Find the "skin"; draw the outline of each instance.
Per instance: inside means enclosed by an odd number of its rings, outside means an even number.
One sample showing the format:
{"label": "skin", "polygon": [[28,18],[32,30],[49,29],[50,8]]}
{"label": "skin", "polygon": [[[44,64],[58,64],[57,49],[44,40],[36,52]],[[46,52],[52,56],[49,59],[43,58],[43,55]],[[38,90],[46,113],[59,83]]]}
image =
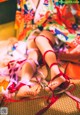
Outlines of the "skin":
{"label": "skin", "polygon": [[[28,49],[29,50],[33,48],[33,49],[37,49],[37,51],[34,50],[30,52],[28,56],[28,61],[29,59],[34,67],[34,71],[33,68],[27,61],[23,66],[21,72],[21,80],[23,79],[31,81],[31,83],[34,83],[34,86],[32,87],[31,88],[26,85],[21,87],[18,92],[17,95],[19,97],[34,96],[35,96],[40,93],[41,88],[40,84],[37,82],[35,83],[33,79],[33,77],[35,74],[37,67],[37,66],[34,60],[38,61],[40,56],[44,55],[45,52],[49,50],[53,50],[53,49],[49,42],[46,38],[46,37],[51,41],[54,46],[55,42],[55,37],[48,31],[42,31],[42,32],[37,34],[36,36],[35,33],[35,32],[28,37],[33,37],[34,35],[34,38],[32,39],[30,39],[27,41]],[[50,90],[49,89],[48,87],[49,87],[53,90],[63,83],[64,82],[67,80],[62,76],[64,75],[61,75],[57,78],[54,77],[60,73],[60,71],[58,65],[55,65],[50,68],[50,74],[51,78],[50,80],[53,78],[56,78],[52,81],[50,81],[47,88],[46,90]],[[48,52],[45,56],[45,61],[48,67],[50,67],[51,64],[53,63],[57,63],[56,54],[55,55],[54,51],[52,52]],[[78,53],[78,48],[80,48],[80,46],[77,47],[73,50],[71,51],[67,50],[66,55],[75,53],[77,51]],[[36,7],[38,6],[39,0],[37,0],[35,3],[35,0],[32,1],[34,2]],[[69,56],[69,60],[71,60],[71,57],[73,56]],[[40,75],[36,75],[35,77],[40,77]],[[43,69],[40,70],[45,74],[45,71],[44,73]],[[45,80],[47,76],[48,75],[45,75]],[[36,38],[34,42],[34,40],[35,36]],[[40,35],[44,35],[45,36],[40,36]],[[59,54],[62,55],[63,57],[63,54]],[[45,42],[45,46],[44,44]]]}
{"label": "skin", "polygon": [[[29,54],[28,58],[29,60],[35,58],[36,59],[38,59],[41,53],[42,55],[46,52],[45,51],[49,50],[53,50],[53,49],[46,38],[42,36],[38,36],[41,35],[46,35],[46,37],[47,37],[51,40],[54,45],[55,41],[55,40],[53,36],[50,32],[46,31],[42,31],[36,38],[35,42],[34,43],[34,39],[28,41],[28,49],[33,48],[38,48],[38,51],[37,52],[33,51]],[[37,82],[34,87],[30,88],[27,86],[26,85],[20,88],[17,94],[18,97],[24,97],[30,94],[31,95],[37,95],[40,91],[41,87]],[[35,71],[33,71],[32,67],[29,63],[25,63],[22,68],[21,73],[21,80],[23,79],[27,80],[31,80],[33,75],[34,75],[34,74],[36,70],[36,65],[34,61],[32,60],[31,60],[33,65],[34,65],[34,67]],[[45,56],[45,60],[46,64],[50,67],[51,64],[53,63],[57,63],[56,56],[54,52],[48,52]],[[49,88],[50,86],[53,90],[57,87],[64,82],[65,82],[65,78],[62,76],[59,77],[55,79],[56,80],[50,82],[48,86]],[[58,66],[59,65],[56,65],[52,66],[51,70],[50,68],[51,79],[55,77],[56,75],[60,73]],[[43,43],[45,43],[45,47],[44,45]],[[46,75],[45,79],[47,77]],[[33,54],[35,55],[30,55]],[[40,54],[39,52],[40,50]],[[53,84],[55,85],[52,85]],[[47,89],[48,91],[48,88]]]}

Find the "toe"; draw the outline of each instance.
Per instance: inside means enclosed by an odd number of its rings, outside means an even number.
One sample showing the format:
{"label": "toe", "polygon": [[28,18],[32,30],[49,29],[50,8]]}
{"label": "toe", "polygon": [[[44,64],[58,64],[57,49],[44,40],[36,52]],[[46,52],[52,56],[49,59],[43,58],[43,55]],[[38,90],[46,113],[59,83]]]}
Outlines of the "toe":
{"label": "toe", "polygon": [[28,91],[29,91],[29,87],[27,86],[22,86],[18,91],[16,95],[16,97],[21,98],[21,97],[25,97],[26,96]]}
{"label": "toe", "polygon": [[39,94],[41,87],[40,85],[36,83],[35,85],[30,88],[31,87],[26,86],[26,85],[21,87],[17,93],[17,95],[15,95],[19,98],[25,97],[36,96],[38,94]]}

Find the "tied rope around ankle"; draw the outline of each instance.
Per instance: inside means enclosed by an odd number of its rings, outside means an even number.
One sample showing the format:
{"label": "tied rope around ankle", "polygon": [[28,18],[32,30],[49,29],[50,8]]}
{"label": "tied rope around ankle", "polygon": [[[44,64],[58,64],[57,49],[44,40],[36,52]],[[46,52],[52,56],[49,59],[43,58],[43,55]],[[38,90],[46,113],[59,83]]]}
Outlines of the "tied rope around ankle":
{"label": "tied rope around ankle", "polygon": [[[49,109],[61,96],[62,94],[63,93],[56,95],[55,96],[53,90],[52,93],[51,97],[49,96],[40,96],[35,98],[29,99],[27,99],[17,100],[6,97],[4,97],[4,102],[8,102],[6,103],[11,102],[19,102],[27,100],[39,99],[43,98],[48,100],[45,100],[50,103],[38,112],[37,111],[36,115],[41,115]],[[79,103],[80,103],[80,99],[75,96],[74,97],[71,93],[71,91],[64,91],[65,94],[67,95],[77,103],[77,109],[80,110]],[[26,60],[23,60],[23,61],[20,62],[20,61],[17,63],[21,64],[21,67]],[[72,91],[74,91],[75,87],[74,89]],[[14,61],[13,60],[13,62],[14,62]],[[74,86],[75,86],[75,85],[74,84]]]}

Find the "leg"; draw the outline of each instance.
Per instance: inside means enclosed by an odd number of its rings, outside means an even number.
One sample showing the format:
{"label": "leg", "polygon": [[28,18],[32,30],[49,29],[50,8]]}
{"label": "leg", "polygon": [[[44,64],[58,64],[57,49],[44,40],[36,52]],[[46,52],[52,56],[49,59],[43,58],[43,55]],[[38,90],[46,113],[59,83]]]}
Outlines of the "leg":
{"label": "leg", "polygon": [[[27,45],[28,43],[28,56],[27,60],[28,60],[23,66],[21,72],[21,80],[22,84],[20,84],[20,87],[18,87],[19,90],[17,94],[17,97],[22,98],[20,97],[32,96],[33,94],[33,96],[37,95],[40,91],[41,87],[40,84],[39,84],[35,82],[30,81],[36,71],[36,65],[38,61],[39,53],[38,49],[33,39],[30,40],[29,39]],[[32,86],[30,87],[26,85],[24,85],[24,83],[26,80],[26,84],[30,84]]]}
{"label": "leg", "polygon": [[[42,54],[42,55],[46,54],[45,57],[45,61],[51,69],[51,79],[53,79],[56,75],[60,75],[60,77],[58,77],[53,81],[50,82],[49,87],[53,90],[59,86],[64,82],[66,81],[66,80],[63,75],[60,74],[60,71],[57,64],[54,64],[55,63],[57,63],[56,56],[51,45],[49,41],[51,41],[54,46],[55,41],[54,37],[51,33],[47,31],[43,31],[40,35],[41,36],[38,36],[35,40],[36,43],[38,48],[39,48]],[[55,65],[53,66],[51,66],[53,64]],[[45,42],[45,46],[44,44]],[[49,39],[46,39],[47,38]],[[52,85],[53,84],[55,85]]]}
{"label": "leg", "polygon": [[[39,51],[37,46],[36,45],[34,41],[34,39],[31,39],[27,40],[27,42],[28,52],[27,50],[28,55],[27,60],[31,60],[29,61],[27,61],[23,66],[21,72],[21,79],[25,79],[24,78],[28,80],[30,80],[34,74],[36,70],[36,64],[38,64]],[[33,33],[31,36],[29,36],[30,39],[32,35],[33,37]],[[30,62],[32,63],[29,63]]]}
{"label": "leg", "polygon": [[[41,82],[45,82],[43,83],[48,84],[46,80],[44,79],[47,77],[48,73],[46,66],[43,66],[39,68],[37,73],[33,76],[36,76],[31,78],[30,83],[33,83],[33,86],[29,88],[28,86],[22,86],[18,92],[17,95],[17,97],[22,98],[22,97],[26,97],[29,96],[27,97],[35,96],[39,93],[42,85]],[[44,86],[43,85],[43,87],[44,87]]]}

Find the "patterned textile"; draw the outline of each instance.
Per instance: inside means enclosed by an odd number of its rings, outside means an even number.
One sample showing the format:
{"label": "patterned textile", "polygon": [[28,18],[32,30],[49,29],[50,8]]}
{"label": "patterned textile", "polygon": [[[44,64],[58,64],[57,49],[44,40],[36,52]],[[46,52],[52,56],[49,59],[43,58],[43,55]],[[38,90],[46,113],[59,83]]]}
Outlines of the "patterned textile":
{"label": "patterned textile", "polygon": [[16,20],[15,27],[18,31],[19,29],[18,38],[20,40],[22,40],[27,39],[30,34],[33,30],[38,28],[38,29],[42,30],[45,29],[49,30],[62,41],[65,42],[72,42],[74,38],[78,35],[80,35],[79,33],[80,25],[79,23],[79,26],[76,22],[75,15],[74,13],[77,13],[78,17],[79,17],[80,8],[78,3],[70,5],[64,4],[63,5],[59,4],[58,5],[55,1],[57,0],[40,0],[38,7],[36,8],[32,0],[18,0],[17,3]]}
{"label": "patterned textile", "polygon": [[[64,53],[63,54],[61,58],[60,53],[60,52],[64,52],[66,48],[67,49],[70,51],[74,49],[75,51],[75,48],[80,47],[79,44],[80,46],[80,5],[78,0],[73,4],[73,3],[70,4],[66,3],[61,4],[61,0],[40,0],[39,5],[38,3],[37,9],[32,0],[18,0],[17,3],[16,20],[15,26],[18,32],[18,39],[21,40],[26,40],[30,34],[34,30],[38,28],[40,31],[44,30],[48,30],[53,33],[53,34],[56,38],[56,43],[54,47],[55,51],[59,53],[58,57],[65,61],[69,61],[70,60],[65,60],[66,58],[64,57],[72,57],[73,62],[78,63],[80,64],[79,58],[80,54],[76,54],[76,53],[69,56],[69,53],[68,55]],[[74,57],[78,56],[77,57],[75,61],[75,59],[73,59],[73,55],[75,55]],[[64,1],[67,2],[67,0]]]}

